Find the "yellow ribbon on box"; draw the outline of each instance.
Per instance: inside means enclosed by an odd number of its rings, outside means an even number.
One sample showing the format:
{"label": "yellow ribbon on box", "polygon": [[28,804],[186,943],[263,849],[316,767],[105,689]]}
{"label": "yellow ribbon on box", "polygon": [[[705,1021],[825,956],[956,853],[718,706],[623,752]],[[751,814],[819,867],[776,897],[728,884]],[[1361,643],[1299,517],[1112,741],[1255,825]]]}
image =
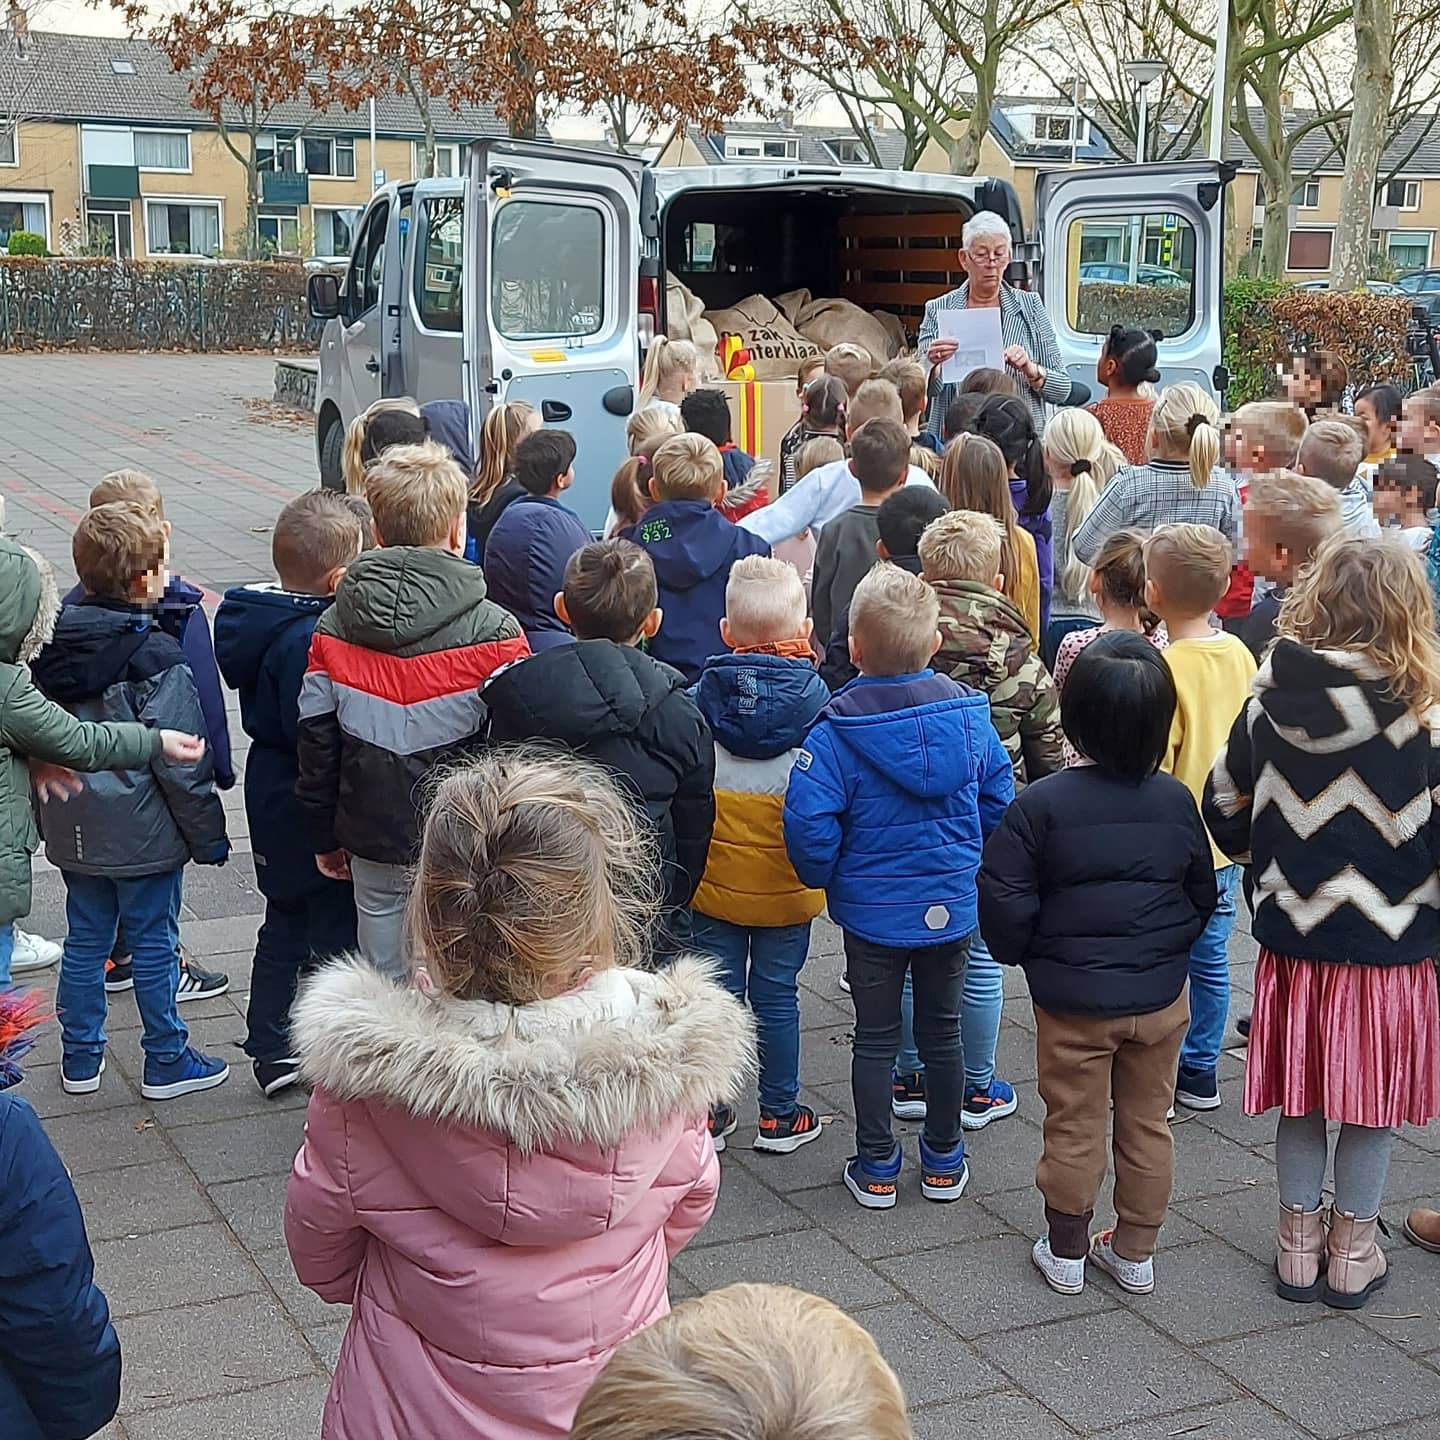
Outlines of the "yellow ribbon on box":
{"label": "yellow ribbon on box", "polygon": [[734,381],[754,381],[755,373],[749,351],[740,335],[728,333],[721,336],[719,348],[719,355],[726,379]]}

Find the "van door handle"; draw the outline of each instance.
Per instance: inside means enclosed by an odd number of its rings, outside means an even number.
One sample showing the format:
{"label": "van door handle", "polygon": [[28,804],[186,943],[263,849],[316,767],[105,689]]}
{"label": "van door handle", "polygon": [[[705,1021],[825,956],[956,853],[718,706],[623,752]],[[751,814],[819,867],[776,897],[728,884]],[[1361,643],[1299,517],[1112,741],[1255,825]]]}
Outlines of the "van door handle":
{"label": "van door handle", "polygon": [[365,369],[373,374],[379,374],[381,370],[379,359],[373,356],[366,362]]}
{"label": "van door handle", "polygon": [[572,418],[573,412],[571,406],[562,402],[551,400],[542,400],[541,411],[542,420],[547,424],[554,424],[566,422]]}

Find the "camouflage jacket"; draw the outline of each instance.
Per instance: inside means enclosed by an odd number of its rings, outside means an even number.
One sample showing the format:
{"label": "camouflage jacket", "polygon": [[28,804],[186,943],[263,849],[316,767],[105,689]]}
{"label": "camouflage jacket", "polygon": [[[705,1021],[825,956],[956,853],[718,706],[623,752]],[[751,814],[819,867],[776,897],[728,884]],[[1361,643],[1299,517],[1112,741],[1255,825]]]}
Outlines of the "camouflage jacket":
{"label": "camouflage jacket", "polygon": [[932,581],[940,602],[939,627],[942,643],[932,668],[988,695],[993,724],[1013,763],[1016,793],[1028,782],[1064,768],[1058,692],[1048,671],[1034,652],[1025,618],[1010,600],[990,586],[970,581]]}

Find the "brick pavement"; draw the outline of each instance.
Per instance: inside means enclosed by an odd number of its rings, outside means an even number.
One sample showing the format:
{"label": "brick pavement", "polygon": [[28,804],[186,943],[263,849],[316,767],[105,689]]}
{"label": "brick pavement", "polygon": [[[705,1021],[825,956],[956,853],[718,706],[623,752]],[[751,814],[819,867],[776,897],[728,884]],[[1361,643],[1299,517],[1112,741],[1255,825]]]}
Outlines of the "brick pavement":
{"label": "brick pavement", "polygon": [[[788,1158],[748,1150],[753,1106],[725,1156],[722,1196],[713,1221],[671,1270],[675,1298],[738,1279],[782,1279],[834,1298],[872,1330],[904,1381],[920,1439],[1057,1440],[1101,1435],[1110,1440],[1349,1440],[1433,1440],[1440,1435],[1440,1261],[1392,1240],[1392,1285],[1358,1317],[1280,1303],[1268,1285],[1274,1211],[1272,1122],[1239,1112],[1240,1054],[1222,1060],[1224,1109],[1176,1122],[1176,1201],[1162,1238],[1154,1297],[1129,1297],[1098,1276],[1073,1300],[1052,1294],[1030,1267],[1027,1248],[1042,1219],[1032,1179],[1040,1142],[1031,1021],[1019,976],[1008,975],[999,1065],[1021,1094],[1020,1114],[972,1138],[972,1181],[963,1201],[940,1208],[919,1196],[912,1126],[902,1125],[909,1161],[897,1210],[864,1215],[836,1182],[851,1147],[847,999],[839,988],[839,933],[821,921],[802,981],[804,1095],[834,1123],[822,1140]],[[239,1046],[258,902],[238,794],[227,797],[238,852],[225,869],[189,871],[182,934],[200,958],[232,974],[230,995],[185,1008],[195,1038],[237,1068],[224,1088],[162,1105],[139,1100],[138,1019],[131,996],[113,997],[109,1071],[98,1096],[68,1097],[59,1089],[56,1035],[42,1037],[24,1089],[74,1174],[125,1350],[124,1399],[110,1440],[175,1440],[202,1433],[238,1440],[306,1440],[313,1436],[346,1319],[293,1280],[279,1227],[285,1175],[302,1131],[303,1097],[264,1101],[251,1083]],[[8,528],[64,561],[70,518],[96,475],[118,463],[137,463],[163,479],[179,569],[212,590],[265,571],[269,520],[283,495],[310,485],[314,470],[306,432],[253,422],[241,402],[269,393],[269,362],[244,357],[0,357],[8,420],[0,441],[0,484],[10,508]],[[1385,1211],[1395,1233],[1408,1203],[1440,1192],[1440,1126],[1407,1131],[1397,1146]],[[59,876],[41,862],[33,928],[59,936],[63,925]],[[1238,1010],[1247,1000],[1256,946],[1238,929],[1232,949]]]}

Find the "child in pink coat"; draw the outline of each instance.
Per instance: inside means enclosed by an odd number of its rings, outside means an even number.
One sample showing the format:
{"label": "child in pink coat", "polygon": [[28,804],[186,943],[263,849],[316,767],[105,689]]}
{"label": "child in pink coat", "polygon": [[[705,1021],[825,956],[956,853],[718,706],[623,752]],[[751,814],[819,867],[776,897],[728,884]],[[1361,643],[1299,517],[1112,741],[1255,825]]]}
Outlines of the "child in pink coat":
{"label": "child in pink coat", "polygon": [[718,1195],[719,1167],[707,1126],[709,1103],[735,1099],[754,1056],[745,1012],[693,960],[682,959],[661,975],[629,967],[646,950],[656,885],[650,848],[633,811],[599,769],[569,756],[562,762],[499,750],[441,783],[426,823],[408,918],[415,983],[403,989],[358,958],[334,962],[304,987],[291,1020],[304,1072],[315,1087],[287,1196],[284,1231],[298,1277],[326,1301],[354,1306],[325,1411],[322,1440],[562,1440],[584,1393],[619,1344],[668,1312],[667,1263],[707,1221]]}

